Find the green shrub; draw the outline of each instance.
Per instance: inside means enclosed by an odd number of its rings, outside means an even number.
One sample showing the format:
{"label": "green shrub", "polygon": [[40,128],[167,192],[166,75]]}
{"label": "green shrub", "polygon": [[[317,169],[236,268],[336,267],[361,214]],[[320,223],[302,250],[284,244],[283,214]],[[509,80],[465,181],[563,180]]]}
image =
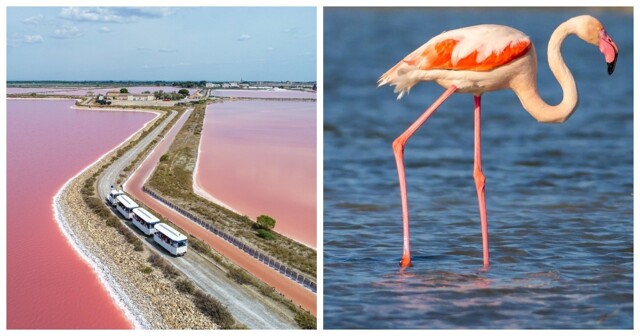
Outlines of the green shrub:
{"label": "green shrub", "polygon": [[164,162],[168,160],[168,154],[163,154],[160,158],[160,162]]}
{"label": "green shrub", "polygon": [[141,272],[146,273],[144,274],[148,274],[152,273],[153,269],[151,267],[147,266],[142,268],[141,267]]}
{"label": "green shrub", "polygon": [[237,283],[241,285],[246,284],[248,284],[252,282],[252,277],[244,270],[243,269],[231,266],[226,276],[232,279]]}
{"label": "green shrub", "polygon": [[317,322],[316,321],[316,317],[315,317],[308,312],[306,311],[300,311],[295,315],[295,320],[299,327],[303,329],[316,329]]}
{"label": "green shrub", "polygon": [[272,230],[275,226],[276,222],[275,219],[274,219],[269,216],[265,215],[262,215],[257,218],[256,224],[257,222],[257,227],[261,229]]}
{"label": "green shrub", "polygon": [[262,295],[269,297],[273,297],[276,293],[275,289],[276,288],[265,285],[261,285],[258,287]]}
{"label": "green shrub", "polygon": [[[201,252],[199,253],[207,254],[209,251],[209,247],[204,242],[197,239],[190,239],[189,242],[189,246],[196,251]],[[196,238],[193,236],[192,236],[192,237]]]}
{"label": "green shrub", "polygon": [[226,307],[227,306],[222,305],[219,301],[212,297],[199,290],[197,290],[194,295],[194,303],[198,308],[201,312],[209,317],[217,324],[223,329],[230,329],[234,327],[235,323],[234,319]]}
{"label": "green shrub", "polygon": [[178,290],[183,293],[193,294],[195,291],[195,287],[191,281],[184,279],[180,279],[176,281],[175,285]]}
{"label": "green shrub", "polygon": [[163,273],[168,279],[172,279],[178,277],[180,274],[178,270],[157,254],[153,253],[149,256],[148,260],[152,265],[160,269]]}
{"label": "green shrub", "polygon": [[113,217],[109,217],[106,221],[107,226],[112,227],[117,227],[119,223],[118,224],[118,220],[115,217],[111,216]]}
{"label": "green shrub", "polygon": [[258,229],[257,232],[259,237],[260,237],[266,240],[275,240],[275,236],[270,231],[263,229]]}

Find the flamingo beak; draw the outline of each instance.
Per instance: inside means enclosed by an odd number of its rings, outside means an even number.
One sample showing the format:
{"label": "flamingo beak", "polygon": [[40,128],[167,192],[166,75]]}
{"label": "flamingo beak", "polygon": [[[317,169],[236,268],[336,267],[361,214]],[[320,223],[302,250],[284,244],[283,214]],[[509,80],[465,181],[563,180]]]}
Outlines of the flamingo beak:
{"label": "flamingo beak", "polygon": [[601,28],[599,36],[599,49],[603,54],[607,63],[607,69],[609,76],[613,73],[615,68],[618,56],[618,47],[608,34],[604,28]]}

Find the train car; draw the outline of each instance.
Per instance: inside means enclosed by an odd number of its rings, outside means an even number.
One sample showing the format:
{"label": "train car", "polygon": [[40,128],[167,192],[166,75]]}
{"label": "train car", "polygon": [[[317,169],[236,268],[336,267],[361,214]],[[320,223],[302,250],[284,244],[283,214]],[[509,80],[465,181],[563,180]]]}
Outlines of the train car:
{"label": "train car", "polygon": [[108,196],[107,197],[107,201],[112,207],[116,205],[116,197],[125,194],[122,190],[114,189],[113,186]]}
{"label": "train car", "polygon": [[155,225],[160,222],[160,220],[144,208],[139,207],[133,209],[132,219],[132,223],[141,231],[146,235],[150,235],[156,232]]}
{"label": "train car", "polygon": [[168,225],[163,223],[159,223],[155,225],[156,232],[154,234],[154,240],[157,244],[161,246],[171,254],[175,256],[181,256],[187,253],[187,237],[182,234]]}
{"label": "train car", "polygon": [[133,211],[134,209],[139,207],[137,203],[136,203],[127,196],[125,195],[120,195],[116,197],[116,208],[125,219],[131,220],[132,218]]}

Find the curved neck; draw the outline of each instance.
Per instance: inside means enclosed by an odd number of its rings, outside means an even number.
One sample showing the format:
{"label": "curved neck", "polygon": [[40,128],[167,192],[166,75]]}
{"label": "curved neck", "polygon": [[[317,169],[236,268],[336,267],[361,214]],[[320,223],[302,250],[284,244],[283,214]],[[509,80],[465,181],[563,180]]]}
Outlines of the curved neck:
{"label": "curved neck", "polygon": [[574,21],[570,20],[563,23],[553,32],[548,45],[548,60],[550,68],[553,74],[558,81],[563,91],[563,99],[558,105],[552,106],[548,104],[540,97],[537,86],[536,71],[534,66],[532,73],[533,78],[527,78],[533,80],[523,80],[514,89],[525,109],[537,120],[541,122],[560,123],[568,119],[575,110],[578,104],[578,94],[574,78],[564,62],[560,50],[561,44],[568,35],[575,34],[576,29]]}

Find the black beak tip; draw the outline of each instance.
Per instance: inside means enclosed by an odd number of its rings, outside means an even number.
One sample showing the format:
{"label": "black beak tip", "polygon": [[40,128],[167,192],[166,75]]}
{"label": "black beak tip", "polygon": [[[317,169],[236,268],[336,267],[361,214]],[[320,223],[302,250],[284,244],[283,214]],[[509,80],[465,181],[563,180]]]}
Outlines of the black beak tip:
{"label": "black beak tip", "polygon": [[609,75],[613,75],[612,74],[614,71],[616,65],[618,54],[616,53],[613,61],[608,63],[607,64],[607,70]]}

